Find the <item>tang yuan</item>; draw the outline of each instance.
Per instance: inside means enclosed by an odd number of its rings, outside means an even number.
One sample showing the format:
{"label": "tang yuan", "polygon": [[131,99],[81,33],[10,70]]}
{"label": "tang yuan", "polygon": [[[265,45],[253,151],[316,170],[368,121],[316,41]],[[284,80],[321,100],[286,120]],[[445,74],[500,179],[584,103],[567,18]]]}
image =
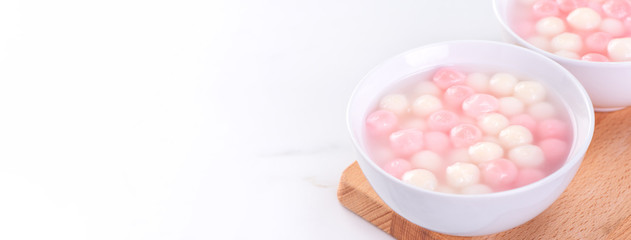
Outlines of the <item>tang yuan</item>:
{"label": "tang yuan", "polygon": [[[522,38],[534,46],[541,49],[563,57],[585,61],[602,62],[631,61],[631,0],[539,0],[526,3],[514,4],[509,10],[514,12],[507,14],[513,18],[509,20],[512,29]],[[534,31],[523,31],[524,28],[530,28]]]}
{"label": "tang yuan", "polygon": [[[537,181],[552,173],[562,166],[570,151],[573,134],[568,112],[560,98],[540,80],[526,77],[506,71],[491,71],[484,67],[446,66],[418,73],[401,80],[399,84],[385,90],[365,119],[365,136],[371,158],[387,173],[407,184],[426,190],[454,194],[484,194],[517,188]],[[562,10],[553,7],[549,9],[539,6],[541,16]]]}

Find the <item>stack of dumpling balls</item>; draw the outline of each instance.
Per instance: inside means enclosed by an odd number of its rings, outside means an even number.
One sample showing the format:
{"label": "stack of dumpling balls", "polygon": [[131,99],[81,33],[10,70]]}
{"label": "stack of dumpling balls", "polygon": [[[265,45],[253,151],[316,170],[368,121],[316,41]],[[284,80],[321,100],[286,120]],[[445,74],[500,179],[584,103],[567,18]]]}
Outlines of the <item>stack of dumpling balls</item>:
{"label": "stack of dumpling balls", "polygon": [[370,157],[387,173],[409,184],[426,190],[460,194],[481,194],[502,191],[520,187],[537,181],[557,170],[565,161],[571,146],[572,130],[568,112],[560,100],[539,81],[519,77],[510,73],[500,72],[467,72],[455,66],[437,68],[426,74],[411,86],[401,86],[401,91],[384,94],[366,118],[366,135]]}
{"label": "stack of dumpling balls", "polygon": [[536,47],[563,57],[588,61],[604,62],[625,61],[631,61],[631,0],[521,0],[516,2],[513,11],[512,27],[518,35]]}

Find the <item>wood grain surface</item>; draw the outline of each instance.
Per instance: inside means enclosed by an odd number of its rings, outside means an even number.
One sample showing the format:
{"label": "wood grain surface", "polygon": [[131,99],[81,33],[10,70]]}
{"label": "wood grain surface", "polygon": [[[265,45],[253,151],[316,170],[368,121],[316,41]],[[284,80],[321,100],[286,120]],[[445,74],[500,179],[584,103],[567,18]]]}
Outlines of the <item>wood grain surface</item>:
{"label": "wood grain surface", "polygon": [[513,229],[498,234],[476,237],[457,237],[436,233],[422,228],[397,215],[380,199],[368,183],[356,162],[347,168],[342,175],[338,191],[338,199],[347,208],[397,239],[631,239],[631,107],[620,111],[609,113],[596,113],[596,126],[593,139],[578,173],[560,198],[541,214],[529,222]]}

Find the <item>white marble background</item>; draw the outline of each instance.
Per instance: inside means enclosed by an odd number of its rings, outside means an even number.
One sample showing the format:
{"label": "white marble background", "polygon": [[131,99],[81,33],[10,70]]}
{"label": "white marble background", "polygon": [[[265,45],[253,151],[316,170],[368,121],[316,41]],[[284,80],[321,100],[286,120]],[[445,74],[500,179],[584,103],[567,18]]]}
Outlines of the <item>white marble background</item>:
{"label": "white marble background", "polygon": [[388,57],[423,44],[452,39],[502,39],[489,0],[435,0],[363,1],[341,0],[302,1],[286,0],[143,1],[138,0],[86,1],[3,0],[0,4],[0,239],[389,239],[387,235],[344,208],[337,202],[336,189],[342,170],[354,161],[354,151],[345,128],[345,107],[354,86],[374,66]]}

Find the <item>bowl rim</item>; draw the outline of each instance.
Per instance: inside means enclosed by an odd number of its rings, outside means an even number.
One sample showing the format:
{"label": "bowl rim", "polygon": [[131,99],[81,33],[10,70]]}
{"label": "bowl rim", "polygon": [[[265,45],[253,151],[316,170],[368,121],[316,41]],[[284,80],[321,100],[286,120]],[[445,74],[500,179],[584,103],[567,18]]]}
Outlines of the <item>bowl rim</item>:
{"label": "bowl rim", "polygon": [[[595,115],[592,102],[583,86],[580,83],[569,71],[556,62],[538,53],[528,49],[511,44],[497,41],[481,40],[454,40],[446,41],[436,42],[414,48],[395,55],[378,64],[365,74],[355,87],[347,104],[346,119],[347,130],[350,136],[355,149],[370,166],[400,187],[406,188],[412,191],[439,196],[447,198],[462,200],[471,199],[498,198],[522,194],[544,185],[561,177],[572,169],[575,165],[580,165],[589,146],[593,137],[595,125]],[[351,116],[351,108],[360,89],[371,75],[391,61],[402,58],[411,53],[424,49],[435,48],[441,46],[454,44],[472,44],[495,45],[501,48],[511,49],[511,51],[519,51],[526,52],[543,61],[547,64],[552,64],[568,78],[579,90],[578,94],[581,95],[587,108],[588,116],[588,134],[583,142],[579,142],[570,148],[570,152],[574,152],[559,169],[537,181],[518,188],[484,194],[475,194],[471,195],[447,193],[427,190],[410,185],[387,173],[371,159],[365,150],[361,147],[359,140],[355,136]],[[571,121],[575,121],[575,116],[570,114]]]}
{"label": "bowl rim", "polygon": [[493,8],[494,14],[502,27],[515,39],[522,45],[545,56],[553,59],[556,61],[563,61],[581,66],[591,66],[595,65],[599,67],[615,68],[626,67],[626,68],[631,67],[631,61],[623,61],[603,62],[599,62],[582,60],[574,59],[557,55],[547,51],[541,49],[533,45],[514,32],[512,28],[509,27],[507,22],[501,16],[498,4],[499,1],[504,1],[506,2],[515,0],[493,0]]}

